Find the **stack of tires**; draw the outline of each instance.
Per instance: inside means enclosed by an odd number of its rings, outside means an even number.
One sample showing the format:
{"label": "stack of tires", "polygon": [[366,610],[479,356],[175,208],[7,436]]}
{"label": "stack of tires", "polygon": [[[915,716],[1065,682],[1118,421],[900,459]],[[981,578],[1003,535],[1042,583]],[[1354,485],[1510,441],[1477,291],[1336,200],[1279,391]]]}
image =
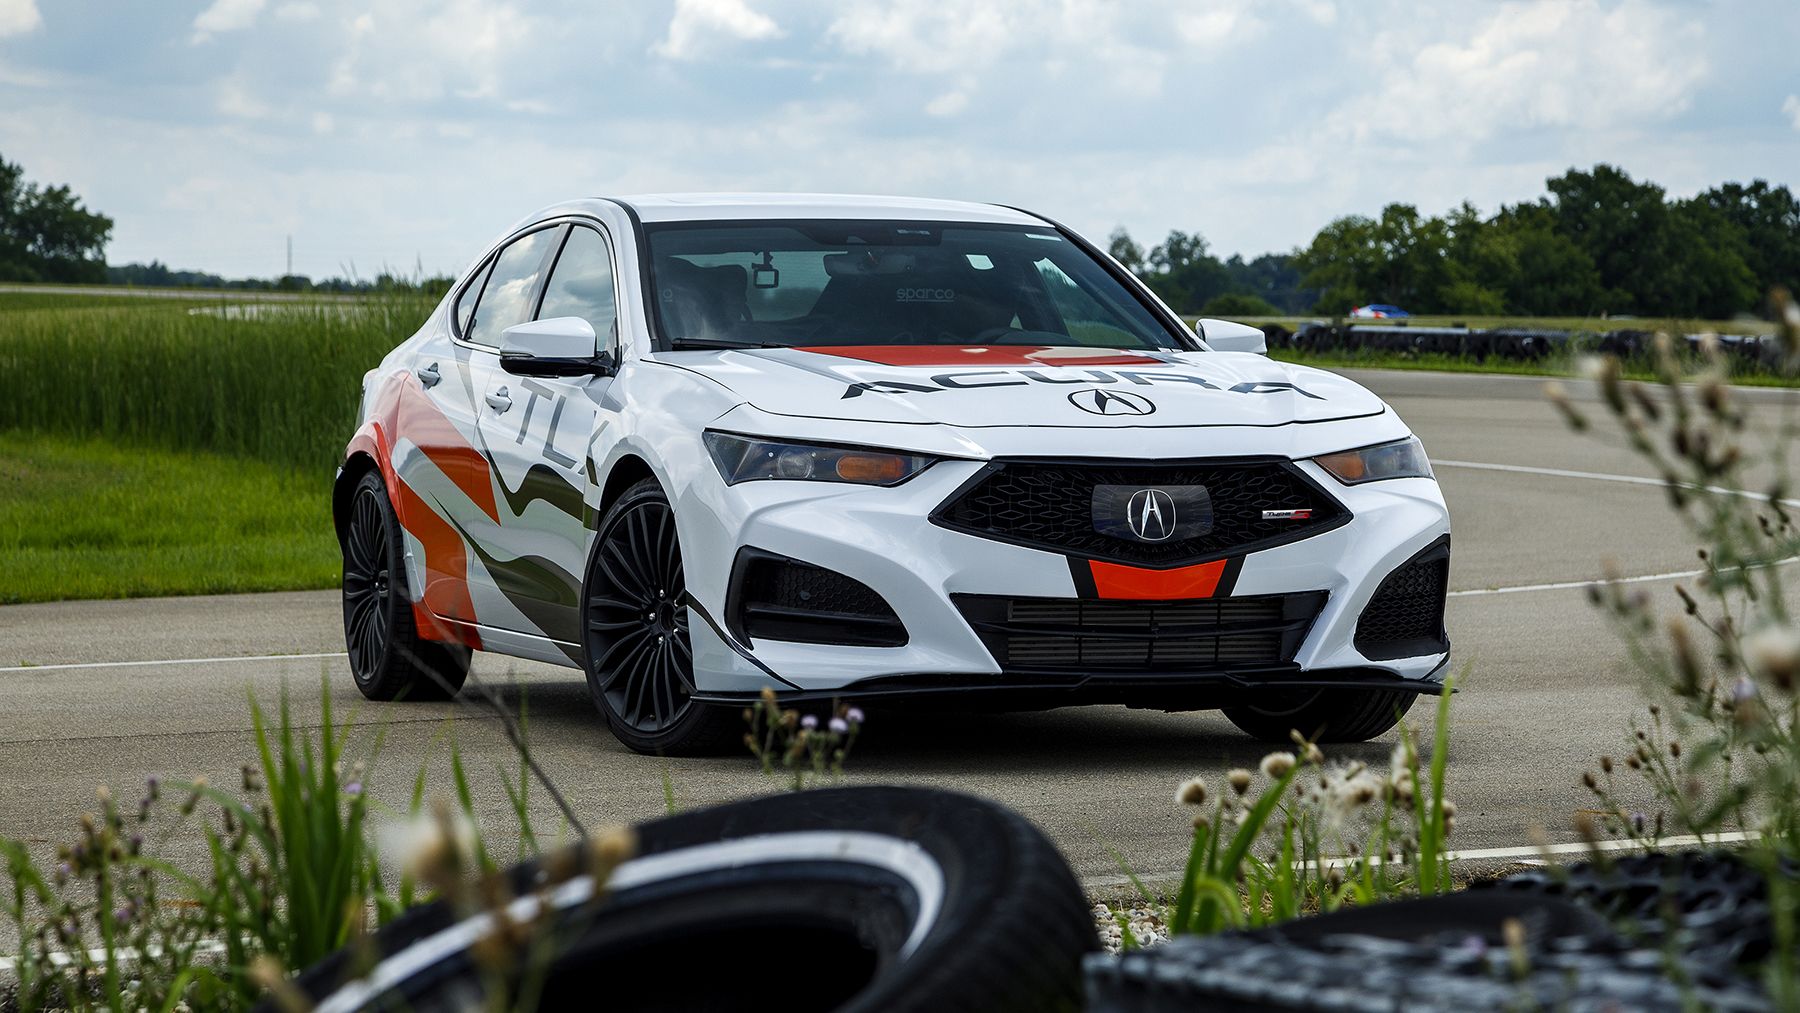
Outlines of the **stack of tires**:
{"label": "stack of tires", "polygon": [[1253,932],[1185,939],[1117,958],[1088,958],[1089,1009],[1095,1013],[1144,1013],[1195,1009],[1339,1011],[1453,1009],[1461,1011],[1548,1009],[1579,1011],[1762,1011],[1774,1008],[1754,975],[1754,965],[1771,951],[1769,911],[1764,877],[1726,854],[1640,856],[1613,863],[1525,873],[1453,895],[1351,909]]}

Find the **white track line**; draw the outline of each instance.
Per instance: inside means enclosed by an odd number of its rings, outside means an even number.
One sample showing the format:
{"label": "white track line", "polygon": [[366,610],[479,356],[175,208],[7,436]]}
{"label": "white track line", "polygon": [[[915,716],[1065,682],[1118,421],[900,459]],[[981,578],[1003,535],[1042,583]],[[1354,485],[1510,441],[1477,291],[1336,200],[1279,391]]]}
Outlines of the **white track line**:
{"label": "white track line", "polygon": [[[1662,488],[1668,484],[1660,478],[1516,465],[1434,459],[1431,463],[1435,467],[1446,467],[1610,482]],[[1770,498],[1765,494],[1714,486],[1701,487],[1690,485],[1686,487],[1717,495],[1738,496],[1766,503]],[[1781,505],[1800,508],[1800,500],[1784,499]]]}
{"label": "white track line", "polygon": [[[1462,850],[1450,852],[1447,858],[1451,861],[1533,860],[1547,857],[1580,856],[1595,852],[1614,853],[1644,850],[1642,845],[1630,839],[1616,839],[1593,842],[1575,842],[1540,846],[1534,845]],[[1752,840],[1752,835],[1742,832],[1725,832],[1702,838],[1686,835],[1661,838],[1657,845],[1658,849],[1690,848],[1705,845],[1736,844]],[[1081,884],[1087,890],[1132,886],[1132,877],[1122,874],[1082,877]],[[1184,870],[1175,869],[1136,876],[1139,882],[1157,882],[1180,881]],[[1346,858],[1325,859],[1327,867],[1343,867],[1352,861]]]}
{"label": "white track line", "polygon": [[311,660],[345,658],[346,652],[313,653],[147,660],[58,664],[28,665],[0,667],[0,673],[48,671],[152,666],[211,664],[219,663]]}

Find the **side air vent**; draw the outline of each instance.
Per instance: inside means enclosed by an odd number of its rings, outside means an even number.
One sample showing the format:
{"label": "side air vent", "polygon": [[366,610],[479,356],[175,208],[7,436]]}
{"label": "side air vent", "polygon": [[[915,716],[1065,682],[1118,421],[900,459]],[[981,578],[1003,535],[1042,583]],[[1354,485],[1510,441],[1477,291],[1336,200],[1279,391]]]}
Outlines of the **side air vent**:
{"label": "side air vent", "polygon": [[750,642],[759,639],[832,645],[895,647],[907,644],[909,637],[895,611],[878,593],[855,579],[823,567],[752,548],[740,550],[733,568],[728,607],[735,635]]}

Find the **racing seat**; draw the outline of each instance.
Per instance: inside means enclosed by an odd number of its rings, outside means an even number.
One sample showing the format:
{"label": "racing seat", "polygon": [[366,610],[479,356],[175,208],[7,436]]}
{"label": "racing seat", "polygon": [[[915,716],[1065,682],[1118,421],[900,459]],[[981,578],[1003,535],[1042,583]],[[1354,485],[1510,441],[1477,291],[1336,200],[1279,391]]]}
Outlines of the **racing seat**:
{"label": "racing seat", "polygon": [[748,273],[743,266],[730,264],[703,268],[679,257],[671,257],[659,265],[660,282],[658,296],[664,325],[670,338],[728,338],[751,318],[747,300]]}

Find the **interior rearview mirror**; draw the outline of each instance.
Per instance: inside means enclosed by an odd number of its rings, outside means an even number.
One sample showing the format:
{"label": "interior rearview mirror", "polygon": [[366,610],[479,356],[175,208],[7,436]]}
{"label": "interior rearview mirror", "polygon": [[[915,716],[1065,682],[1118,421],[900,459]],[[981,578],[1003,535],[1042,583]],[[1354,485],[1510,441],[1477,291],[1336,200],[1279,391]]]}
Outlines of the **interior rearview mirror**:
{"label": "interior rearview mirror", "polygon": [[610,375],[615,365],[611,352],[596,352],[596,334],[591,324],[581,317],[568,316],[528,321],[503,330],[499,351],[501,367],[508,373],[527,376],[553,376]]}
{"label": "interior rearview mirror", "polygon": [[1195,330],[1210,349],[1218,351],[1248,352],[1262,354],[1267,354],[1266,336],[1261,329],[1244,324],[1217,319],[1205,318],[1196,322]]}

